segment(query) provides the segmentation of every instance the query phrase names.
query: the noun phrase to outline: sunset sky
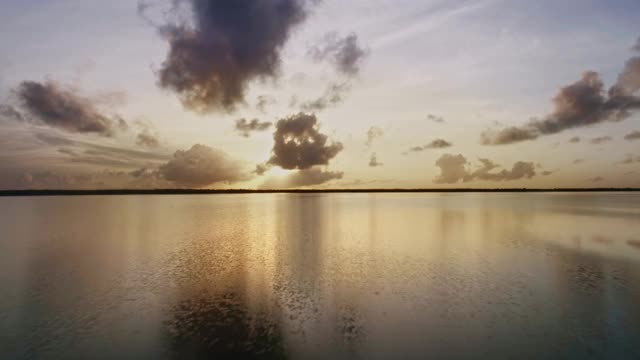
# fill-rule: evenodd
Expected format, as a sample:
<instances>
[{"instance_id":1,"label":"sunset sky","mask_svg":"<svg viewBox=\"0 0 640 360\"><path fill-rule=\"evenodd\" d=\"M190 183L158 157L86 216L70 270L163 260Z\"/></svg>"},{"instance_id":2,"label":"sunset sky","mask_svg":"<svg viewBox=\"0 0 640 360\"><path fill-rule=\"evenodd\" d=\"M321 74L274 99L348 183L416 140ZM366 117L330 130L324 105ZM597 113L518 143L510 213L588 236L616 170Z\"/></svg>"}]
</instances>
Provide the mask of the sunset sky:
<instances>
[{"instance_id":1,"label":"sunset sky","mask_svg":"<svg viewBox=\"0 0 640 360\"><path fill-rule=\"evenodd\" d=\"M377 188L640 187L640 2L636 0L420 0L113 0L3 0L0 4L0 189L185 188Z\"/></svg>"}]
</instances>

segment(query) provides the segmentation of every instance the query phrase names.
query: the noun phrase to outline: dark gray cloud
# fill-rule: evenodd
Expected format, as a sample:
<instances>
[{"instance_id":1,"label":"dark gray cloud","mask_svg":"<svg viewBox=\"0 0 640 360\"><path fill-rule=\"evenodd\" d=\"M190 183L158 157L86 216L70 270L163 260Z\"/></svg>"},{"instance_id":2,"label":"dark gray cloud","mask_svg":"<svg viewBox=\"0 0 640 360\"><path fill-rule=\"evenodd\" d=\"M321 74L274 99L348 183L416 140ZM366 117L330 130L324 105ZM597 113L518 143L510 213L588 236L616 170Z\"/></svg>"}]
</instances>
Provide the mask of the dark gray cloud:
<instances>
[{"instance_id":1,"label":"dark gray cloud","mask_svg":"<svg viewBox=\"0 0 640 360\"><path fill-rule=\"evenodd\" d=\"M55 128L76 133L93 133L108 137L113 136L118 129L123 130L129 127L122 118L115 116L110 117L101 113L90 99L79 96L53 82L40 83L31 81L25 81L15 90L21 109L28 113L34 120Z\"/></svg>"},{"instance_id":2,"label":"dark gray cloud","mask_svg":"<svg viewBox=\"0 0 640 360\"><path fill-rule=\"evenodd\" d=\"M270 0L266 1L244 0L174 0L174 4L189 4L190 20L180 20L157 27L159 32L169 44L169 52L158 73L160 86L176 92L185 107L198 112L209 112L215 110L233 110L237 104L244 102L246 89L251 81L276 77L281 63L281 52L293 29L305 20L308 6L317 1L295 0ZM180 6L174 6L174 15L179 13ZM138 8L143 14L147 7L143 6Z\"/></svg>"},{"instance_id":3,"label":"dark gray cloud","mask_svg":"<svg viewBox=\"0 0 640 360\"><path fill-rule=\"evenodd\" d=\"M577 137L572 137L569 141L569 143L579 143L581 142L581 138L576 136Z\"/></svg>"},{"instance_id":4,"label":"dark gray cloud","mask_svg":"<svg viewBox=\"0 0 640 360\"><path fill-rule=\"evenodd\" d=\"M363 47L358 44L358 36L352 33L344 37L340 37L335 33L328 33L321 43L314 46L309 50L310 56L316 61L330 60L339 72L348 76L353 76L359 73L361 64L365 57L369 54L369 50Z\"/></svg>"},{"instance_id":5,"label":"dark gray cloud","mask_svg":"<svg viewBox=\"0 0 640 360\"><path fill-rule=\"evenodd\" d=\"M584 159L575 159L572 163L575 165L580 164L584 162Z\"/></svg>"},{"instance_id":6,"label":"dark gray cloud","mask_svg":"<svg viewBox=\"0 0 640 360\"><path fill-rule=\"evenodd\" d=\"M431 142L430 143L423 146L417 146L410 148L410 151L415 152L419 152L432 149L441 149L451 147L453 144L445 140L441 139L436 139Z\"/></svg>"},{"instance_id":7,"label":"dark gray cloud","mask_svg":"<svg viewBox=\"0 0 640 360\"><path fill-rule=\"evenodd\" d=\"M385 165L377 159L377 154L375 153L373 153L370 158L369 165L369 167L379 167Z\"/></svg>"},{"instance_id":8,"label":"dark gray cloud","mask_svg":"<svg viewBox=\"0 0 640 360\"><path fill-rule=\"evenodd\" d=\"M380 138L384 135L384 131L380 128L379 127L371 126L367 132L367 138L366 145L367 147L371 147L376 139Z\"/></svg>"},{"instance_id":9,"label":"dark gray cloud","mask_svg":"<svg viewBox=\"0 0 640 360\"><path fill-rule=\"evenodd\" d=\"M310 114L301 113L279 120L276 124L276 130L274 133L274 144L271 157L266 165L274 166L278 166L284 169L292 170L294 169L305 170L318 165L328 165L330 160L337 156L339 152L343 150L343 145L339 142L330 142L327 135L320 133L318 121L315 114Z\"/></svg>"},{"instance_id":10,"label":"dark gray cloud","mask_svg":"<svg viewBox=\"0 0 640 360\"><path fill-rule=\"evenodd\" d=\"M177 151L167 163L159 167L159 173L165 180L170 181L179 186L192 187L197 187L197 188L220 183L230 183L247 180L249 177L239 162L230 158L225 152L203 145L197 144L185 151Z\"/></svg>"},{"instance_id":11,"label":"dark gray cloud","mask_svg":"<svg viewBox=\"0 0 640 360\"><path fill-rule=\"evenodd\" d=\"M640 140L640 131L636 130L630 133L626 135L625 135L624 139L627 140L631 141L636 140Z\"/></svg>"},{"instance_id":12,"label":"dark gray cloud","mask_svg":"<svg viewBox=\"0 0 640 360\"><path fill-rule=\"evenodd\" d=\"M436 166L440 168L440 174L433 182L441 184L454 184L460 182L468 182L476 180L489 181L509 181L533 178L536 174L534 162L524 162L520 161L515 163L510 171L505 169L498 172L491 172L501 166L488 159L479 159L481 164L476 170L472 171L469 167L469 163L463 155L443 154L436 162Z\"/></svg>"},{"instance_id":13,"label":"dark gray cloud","mask_svg":"<svg viewBox=\"0 0 640 360\"><path fill-rule=\"evenodd\" d=\"M246 138L250 137L251 132L260 132L268 130L273 124L270 122L260 122L257 118L249 121L243 118L235 121L235 130L242 136Z\"/></svg>"},{"instance_id":14,"label":"dark gray cloud","mask_svg":"<svg viewBox=\"0 0 640 360\"><path fill-rule=\"evenodd\" d=\"M427 119L434 122L439 123L444 123L445 121L443 117L432 114L427 114Z\"/></svg>"},{"instance_id":15,"label":"dark gray cloud","mask_svg":"<svg viewBox=\"0 0 640 360\"><path fill-rule=\"evenodd\" d=\"M316 99L304 102L300 105L302 110L308 112L316 112L321 111L327 108L335 106L343 102L346 93L351 89L351 84L344 82L346 83L335 84L331 84L325 91L325 93Z\"/></svg>"},{"instance_id":16,"label":"dark gray cloud","mask_svg":"<svg viewBox=\"0 0 640 360\"><path fill-rule=\"evenodd\" d=\"M601 144L612 141L613 140L612 137L608 136L603 136L601 137L597 137L590 140L590 144L592 144L596 145Z\"/></svg>"},{"instance_id":17,"label":"dark gray cloud","mask_svg":"<svg viewBox=\"0 0 640 360\"><path fill-rule=\"evenodd\" d=\"M570 85L561 88L559 92L553 99L554 109L550 114L541 119L533 119L523 126L511 127L500 130L487 130L481 134L481 143L485 145L501 145L536 139L541 136L555 134L570 129L589 126L606 122L615 122L624 120L630 116L632 111L640 109L640 97L636 94L640 88L640 56L636 56L627 61L623 70L619 75L615 84L607 90L598 73L591 71L584 73L581 79Z\"/></svg>"}]
</instances>

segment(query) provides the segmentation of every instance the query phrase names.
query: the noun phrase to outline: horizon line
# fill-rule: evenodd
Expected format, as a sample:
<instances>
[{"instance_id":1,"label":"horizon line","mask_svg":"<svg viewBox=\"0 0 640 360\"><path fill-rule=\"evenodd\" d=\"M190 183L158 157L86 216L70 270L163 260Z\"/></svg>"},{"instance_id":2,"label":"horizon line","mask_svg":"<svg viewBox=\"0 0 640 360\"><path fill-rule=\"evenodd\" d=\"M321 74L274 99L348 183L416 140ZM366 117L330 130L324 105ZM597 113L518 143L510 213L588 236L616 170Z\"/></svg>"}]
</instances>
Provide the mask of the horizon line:
<instances>
[{"instance_id":1,"label":"horizon line","mask_svg":"<svg viewBox=\"0 0 640 360\"><path fill-rule=\"evenodd\" d=\"M444 189L422 188L379 188L357 189L350 188L340 189L93 189L89 190L73 189L64 190L60 189L32 189L10 190L0 190L0 197L35 196L71 196L112 195L187 195L210 194L257 194L280 193L474 193L543 192L633 192L640 191L640 188L611 188L602 187L598 188L452 188Z\"/></svg>"}]
</instances>

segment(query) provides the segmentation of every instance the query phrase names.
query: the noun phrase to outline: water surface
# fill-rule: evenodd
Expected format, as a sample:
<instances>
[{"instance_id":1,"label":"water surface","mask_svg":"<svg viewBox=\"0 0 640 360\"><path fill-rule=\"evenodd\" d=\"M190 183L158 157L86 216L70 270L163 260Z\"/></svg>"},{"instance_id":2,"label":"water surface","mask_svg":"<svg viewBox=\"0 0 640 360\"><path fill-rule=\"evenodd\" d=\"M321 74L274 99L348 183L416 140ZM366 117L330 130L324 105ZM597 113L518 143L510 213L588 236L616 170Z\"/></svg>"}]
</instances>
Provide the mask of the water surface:
<instances>
[{"instance_id":1,"label":"water surface","mask_svg":"<svg viewBox=\"0 0 640 360\"><path fill-rule=\"evenodd\" d=\"M0 198L0 359L193 359L243 357L308 359L467 358L640 358L640 193L498 193L475 194L283 194Z\"/></svg>"}]
</instances>

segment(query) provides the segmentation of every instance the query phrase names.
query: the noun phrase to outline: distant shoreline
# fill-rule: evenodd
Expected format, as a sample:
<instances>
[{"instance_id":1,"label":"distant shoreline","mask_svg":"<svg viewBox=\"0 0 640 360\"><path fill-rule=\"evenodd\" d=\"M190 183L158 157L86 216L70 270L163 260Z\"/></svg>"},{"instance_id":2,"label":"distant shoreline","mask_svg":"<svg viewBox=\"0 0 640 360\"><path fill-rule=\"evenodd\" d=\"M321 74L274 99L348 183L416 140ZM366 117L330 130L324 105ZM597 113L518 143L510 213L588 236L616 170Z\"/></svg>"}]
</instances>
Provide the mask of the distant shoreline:
<instances>
[{"instance_id":1,"label":"distant shoreline","mask_svg":"<svg viewBox=\"0 0 640 360\"><path fill-rule=\"evenodd\" d=\"M180 189L160 189L144 190L126 189L104 190L0 190L0 197L41 196L96 196L119 195L201 195L224 194L268 194L272 193L276 194L281 193L302 194L325 193L487 193L542 192L639 192L640 188L562 188L544 189L508 188L488 189L461 188L457 189L319 189L297 190L293 189L289 190L258 190L240 189L218 190Z\"/></svg>"}]
</instances>

